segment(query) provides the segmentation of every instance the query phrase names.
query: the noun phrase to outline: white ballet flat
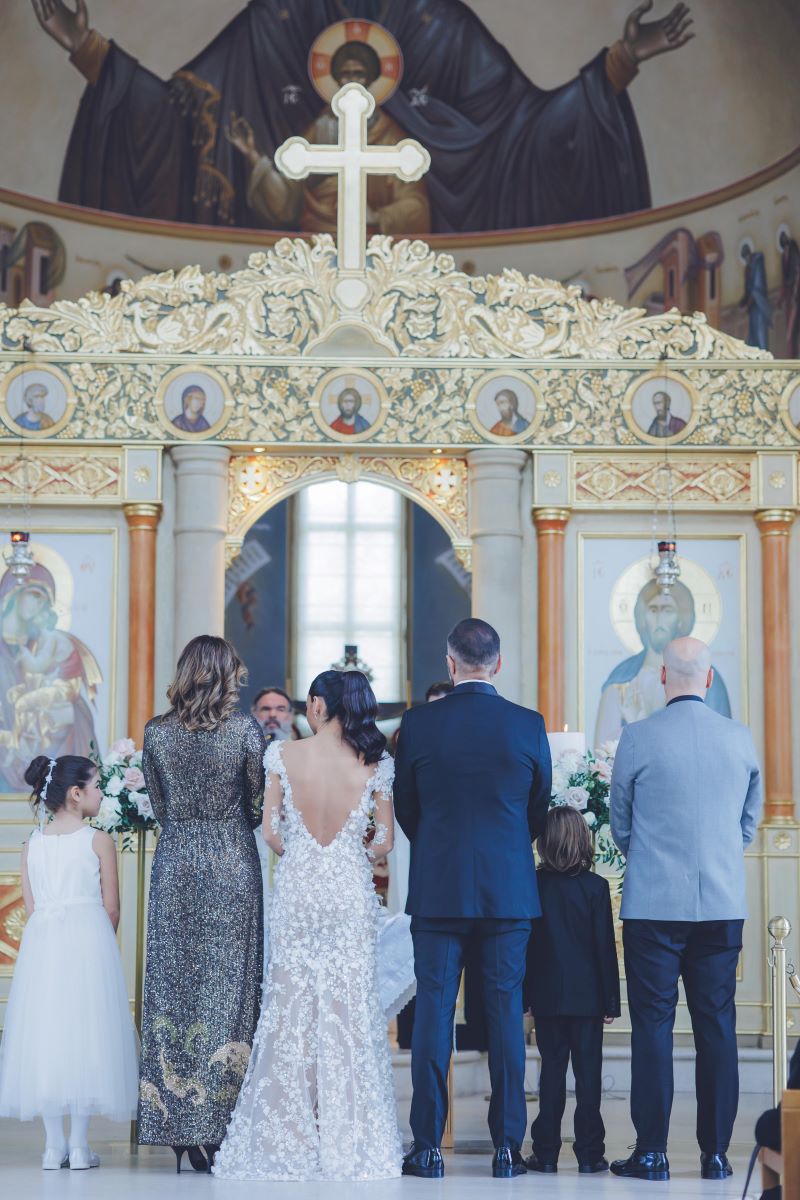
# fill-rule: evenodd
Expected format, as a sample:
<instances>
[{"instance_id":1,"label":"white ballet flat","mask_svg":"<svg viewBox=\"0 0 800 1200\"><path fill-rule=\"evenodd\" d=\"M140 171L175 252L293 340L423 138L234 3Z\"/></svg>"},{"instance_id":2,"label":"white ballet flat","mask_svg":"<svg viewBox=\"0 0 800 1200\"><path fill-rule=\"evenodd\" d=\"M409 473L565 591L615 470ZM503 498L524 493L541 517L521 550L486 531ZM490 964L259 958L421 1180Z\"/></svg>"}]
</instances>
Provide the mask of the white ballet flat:
<instances>
[{"instance_id":1,"label":"white ballet flat","mask_svg":"<svg viewBox=\"0 0 800 1200\"><path fill-rule=\"evenodd\" d=\"M67 1149L60 1150L52 1148L46 1148L42 1157L42 1170L57 1170L69 1166L69 1155Z\"/></svg>"},{"instance_id":2,"label":"white ballet flat","mask_svg":"<svg viewBox=\"0 0 800 1200\"><path fill-rule=\"evenodd\" d=\"M82 1147L70 1150L69 1155L69 1166L70 1170L84 1170L99 1167L100 1163L100 1157L87 1147Z\"/></svg>"}]
</instances>

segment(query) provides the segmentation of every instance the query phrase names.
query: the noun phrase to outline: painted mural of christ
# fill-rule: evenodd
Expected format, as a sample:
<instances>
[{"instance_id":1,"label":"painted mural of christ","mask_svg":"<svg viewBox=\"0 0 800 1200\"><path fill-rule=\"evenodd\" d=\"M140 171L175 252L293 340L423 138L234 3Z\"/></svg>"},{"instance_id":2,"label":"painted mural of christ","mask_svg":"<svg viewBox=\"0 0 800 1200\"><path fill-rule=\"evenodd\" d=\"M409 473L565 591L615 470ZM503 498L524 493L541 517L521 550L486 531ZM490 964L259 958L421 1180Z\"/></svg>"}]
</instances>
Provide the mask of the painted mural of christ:
<instances>
[{"instance_id":1,"label":"painted mural of christ","mask_svg":"<svg viewBox=\"0 0 800 1200\"><path fill-rule=\"evenodd\" d=\"M680 2L661 19L645 20L654 0L645 0L627 17L621 36L561 87L544 91L527 78L470 8L459 0L361 0L352 14L342 0L252 0L196 58L163 82L119 46L91 27L85 0L31 0L39 23L66 51L87 82L66 153L59 194L62 201L141 217L247 227L265 219L279 228L295 229L302 222L294 207L278 203L253 181L255 165L243 149L245 143L267 161L286 137L309 131L320 118L320 98L306 68L309 48L326 29L338 23L381 25L402 50L402 81L378 112L430 151L432 163L426 182L432 232L504 229L600 218L650 207L650 194L644 150L627 88L644 61L682 46L691 38L689 8ZM405 211L392 232L414 232L422 221L420 200Z\"/></svg>"}]
</instances>

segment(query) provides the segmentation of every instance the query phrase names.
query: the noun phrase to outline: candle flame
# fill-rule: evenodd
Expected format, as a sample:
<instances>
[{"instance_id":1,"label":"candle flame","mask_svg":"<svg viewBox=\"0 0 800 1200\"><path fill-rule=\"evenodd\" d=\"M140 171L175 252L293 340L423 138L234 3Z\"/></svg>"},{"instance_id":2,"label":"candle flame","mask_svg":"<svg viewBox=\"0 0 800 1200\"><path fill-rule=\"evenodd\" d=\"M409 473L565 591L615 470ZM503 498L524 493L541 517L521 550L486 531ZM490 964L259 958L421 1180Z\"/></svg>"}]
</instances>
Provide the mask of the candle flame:
<instances>
[{"instance_id":1,"label":"candle flame","mask_svg":"<svg viewBox=\"0 0 800 1200\"><path fill-rule=\"evenodd\" d=\"M565 723L563 732L566 733L568 732L568 725L566 724Z\"/></svg>"}]
</instances>

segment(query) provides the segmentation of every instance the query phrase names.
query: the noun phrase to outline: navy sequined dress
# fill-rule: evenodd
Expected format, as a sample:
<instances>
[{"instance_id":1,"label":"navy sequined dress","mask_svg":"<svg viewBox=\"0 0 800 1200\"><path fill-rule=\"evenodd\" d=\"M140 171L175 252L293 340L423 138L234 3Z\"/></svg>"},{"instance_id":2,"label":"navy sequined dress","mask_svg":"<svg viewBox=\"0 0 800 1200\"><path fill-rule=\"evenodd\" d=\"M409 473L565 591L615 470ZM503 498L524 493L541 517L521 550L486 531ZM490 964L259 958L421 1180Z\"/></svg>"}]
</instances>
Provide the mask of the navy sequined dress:
<instances>
[{"instance_id":1,"label":"navy sequined dress","mask_svg":"<svg viewBox=\"0 0 800 1200\"><path fill-rule=\"evenodd\" d=\"M143 768L148 794L162 829L155 853L150 885L138 1124L138 1143L161 1145L220 1144L245 1075L259 1012L263 948L262 874L252 829L260 823L264 789L264 737L253 718L236 713L211 731L188 731L172 716L150 720L144 734Z\"/></svg>"}]
</instances>

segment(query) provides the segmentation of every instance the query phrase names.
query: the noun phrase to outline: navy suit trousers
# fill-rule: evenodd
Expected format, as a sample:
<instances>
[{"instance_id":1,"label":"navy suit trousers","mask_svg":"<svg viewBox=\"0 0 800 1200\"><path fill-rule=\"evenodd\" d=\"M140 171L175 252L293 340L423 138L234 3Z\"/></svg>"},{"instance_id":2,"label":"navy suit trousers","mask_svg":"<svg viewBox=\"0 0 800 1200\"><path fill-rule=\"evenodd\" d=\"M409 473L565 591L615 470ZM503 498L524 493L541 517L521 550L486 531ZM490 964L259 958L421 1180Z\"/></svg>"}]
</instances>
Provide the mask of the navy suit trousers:
<instances>
[{"instance_id":1,"label":"navy suit trousers","mask_svg":"<svg viewBox=\"0 0 800 1200\"><path fill-rule=\"evenodd\" d=\"M736 968L742 942L743 920L689 922L627 919L623 922L624 955L632 1036L631 1116L637 1135L638 1151L666 1151L673 1094L673 1031L680 977L683 981L696 1049L697 1140L703 1153L727 1152L738 1105L739 1084L735 1008Z\"/></svg>"},{"instance_id":2,"label":"navy suit trousers","mask_svg":"<svg viewBox=\"0 0 800 1200\"><path fill-rule=\"evenodd\" d=\"M522 989L531 921L526 918L502 919L434 918L412 917L412 928L417 986L412 1052L413 1096L410 1121L416 1149L439 1147L447 1115L447 1078L453 1043L453 1029L460 979L468 948L474 945L480 962L487 1027L491 1096L488 1120L493 1145L520 1148L526 1131L525 1066Z\"/></svg>"},{"instance_id":3,"label":"navy suit trousers","mask_svg":"<svg viewBox=\"0 0 800 1200\"><path fill-rule=\"evenodd\" d=\"M531 1127L532 1147L538 1158L543 1162L556 1163L561 1149L561 1124L565 1109L567 1068L571 1057L575 1083L574 1152L579 1164L595 1164L603 1157L605 1131L601 1113L603 1044L603 1016L534 1016L536 1039L541 1058L539 1089L539 1112Z\"/></svg>"}]
</instances>

